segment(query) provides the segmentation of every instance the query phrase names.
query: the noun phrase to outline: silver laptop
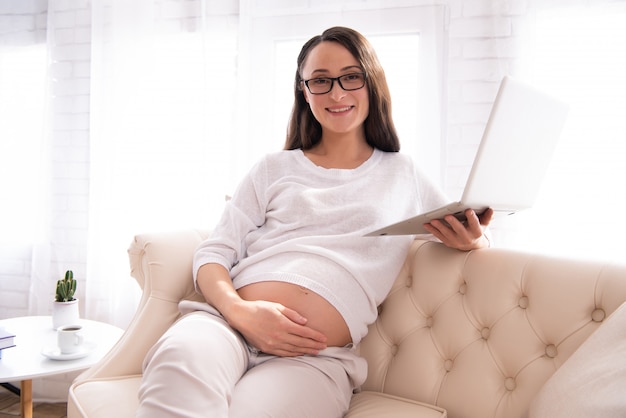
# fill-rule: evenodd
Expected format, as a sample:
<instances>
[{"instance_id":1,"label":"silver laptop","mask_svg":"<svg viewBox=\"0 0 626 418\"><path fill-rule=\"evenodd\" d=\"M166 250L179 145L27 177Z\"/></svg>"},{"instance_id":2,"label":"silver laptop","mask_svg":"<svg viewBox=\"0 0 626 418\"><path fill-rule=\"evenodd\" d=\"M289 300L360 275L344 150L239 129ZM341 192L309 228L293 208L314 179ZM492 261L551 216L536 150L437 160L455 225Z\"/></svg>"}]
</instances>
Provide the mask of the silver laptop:
<instances>
[{"instance_id":1,"label":"silver laptop","mask_svg":"<svg viewBox=\"0 0 626 418\"><path fill-rule=\"evenodd\" d=\"M472 208L479 214L491 206L496 215L509 214L529 208L534 204L558 140L569 109L567 104L507 75L502 81L465 187L461 200L369 233L365 236L421 234L429 233L423 228L424 224L451 214L463 221L465 209Z\"/></svg>"}]
</instances>

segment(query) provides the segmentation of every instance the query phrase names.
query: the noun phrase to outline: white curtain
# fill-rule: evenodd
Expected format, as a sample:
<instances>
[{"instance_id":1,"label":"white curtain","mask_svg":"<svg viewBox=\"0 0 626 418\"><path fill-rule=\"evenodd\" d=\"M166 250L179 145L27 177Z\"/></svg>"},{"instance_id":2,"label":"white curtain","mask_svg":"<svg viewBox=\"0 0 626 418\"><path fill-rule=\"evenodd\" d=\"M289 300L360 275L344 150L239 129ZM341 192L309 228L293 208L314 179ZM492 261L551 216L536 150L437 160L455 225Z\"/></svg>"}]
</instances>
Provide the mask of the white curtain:
<instances>
[{"instance_id":1,"label":"white curtain","mask_svg":"<svg viewBox=\"0 0 626 418\"><path fill-rule=\"evenodd\" d=\"M47 103L50 97L48 86L49 79L46 75L47 48L40 43L27 46L12 45L0 47L0 63L5 71L0 76L0 207L0 258L3 262L0 272L3 276L18 277L23 272L30 275L31 281L10 281L6 287L1 280L0 317L12 316L10 309L23 300L21 292L28 290L28 304L22 312L30 314L46 314L50 304L50 295L53 285L49 279L51 247L50 226L51 191L50 186L51 169L50 135L45 127L49 118Z\"/></svg>"},{"instance_id":2,"label":"white curtain","mask_svg":"<svg viewBox=\"0 0 626 418\"><path fill-rule=\"evenodd\" d=\"M28 315L49 315L54 295L56 281L49 279L61 274L53 274L54 268L52 261L55 253L59 259L61 250L54 236L53 226L54 189L52 185L53 171L53 155L52 144L55 139L54 135L55 113L53 106L54 89L54 76L50 71L50 63L53 59L54 53L56 21L53 14L46 13L45 43L36 43L29 48L32 58L29 66L23 69L29 78L29 86L20 86L22 93L18 93L16 99L31 88L39 89L39 94L30 96L31 103L40 103L42 107L22 113L15 121L20 124L21 135L27 134L22 143L30 158L16 158L12 155L12 164L27 165L25 172L30 174L31 182L22 183L12 176L16 184L24 192L28 194L28 198L22 201L25 205L16 207L21 213L13 218L18 229L26 227L27 234L21 233L9 234L12 240L20 236L25 239L24 243L30 247L30 276L27 311ZM54 7L53 0L48 7Z\"/></svg>"},{"instance_id":3,"label":"white curtain","mask_svg":"<svg viewBox=\"0 0 626 418\"><path fill-rule=\"evenodd\" d=\"M134 235L139 233L188 228L209 228L220 214L224 195L228 193L229 161L235 85L236 22L227 7L211 6L208 1L175 3L150 0L93 0L92 7L90 206L87 276L89 281L86 308L88 317L124 325L134 312L137 289L129 278L128 257L125 251Z\"/></svg>"}]
</instances>

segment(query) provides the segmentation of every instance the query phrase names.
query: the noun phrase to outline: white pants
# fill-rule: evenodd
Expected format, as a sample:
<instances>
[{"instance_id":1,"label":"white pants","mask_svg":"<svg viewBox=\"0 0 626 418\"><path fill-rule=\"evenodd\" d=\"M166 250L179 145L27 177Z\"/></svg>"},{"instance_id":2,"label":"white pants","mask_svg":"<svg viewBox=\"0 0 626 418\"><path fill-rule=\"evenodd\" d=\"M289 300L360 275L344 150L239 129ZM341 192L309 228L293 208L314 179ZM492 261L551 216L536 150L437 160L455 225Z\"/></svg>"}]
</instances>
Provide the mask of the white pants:
<instances>
[{"instance_id":1,"label":"white pants","mask_svg":"<svg viewBox=\"0 0 626 418\"><path fill-rule=\"evenodd\" d=\"M330 347L320 352L318 356L281 357L264 354L248 345L239 333L232 329L216 310L205 303L202 310L186 314L169 329L149 351L144 362L143 378L139 393L140 406L136 417L147 418L172 417L230 417L241 418L318 417L322 418L342 417L348 409L353 390L362 384L367 374L367 365L365 360L357 355L351 347Z\"/></svg>"}]
</instances>

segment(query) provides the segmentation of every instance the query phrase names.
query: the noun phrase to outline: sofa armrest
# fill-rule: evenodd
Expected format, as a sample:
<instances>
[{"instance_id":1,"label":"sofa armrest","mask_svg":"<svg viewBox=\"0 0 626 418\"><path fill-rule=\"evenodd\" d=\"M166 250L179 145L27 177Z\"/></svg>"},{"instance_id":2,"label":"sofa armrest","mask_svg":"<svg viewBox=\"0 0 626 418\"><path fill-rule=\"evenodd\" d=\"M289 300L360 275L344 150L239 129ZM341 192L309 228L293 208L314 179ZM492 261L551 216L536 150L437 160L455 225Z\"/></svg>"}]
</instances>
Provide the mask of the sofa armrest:
<instances>
[{"instance_id":1,"label":"sofa armrest","mask_svg":"<svg viewBox=\"0 0 626 418\"><path fill-rule=\"evenodd\" d=\"M208 231L190 231L136 235L128 250L132 277L136 279L142 289L142 296L135 314L124 334L107 355L98 363L83 373L75 380L74 384L89 379L136 375L141 373L143 360L148 350L179 316L178 303L182 299L202 300L201 296L195 292L192 279L192 260L194 251L200 242L208 236Z\"/></svg>"}]
</instances>

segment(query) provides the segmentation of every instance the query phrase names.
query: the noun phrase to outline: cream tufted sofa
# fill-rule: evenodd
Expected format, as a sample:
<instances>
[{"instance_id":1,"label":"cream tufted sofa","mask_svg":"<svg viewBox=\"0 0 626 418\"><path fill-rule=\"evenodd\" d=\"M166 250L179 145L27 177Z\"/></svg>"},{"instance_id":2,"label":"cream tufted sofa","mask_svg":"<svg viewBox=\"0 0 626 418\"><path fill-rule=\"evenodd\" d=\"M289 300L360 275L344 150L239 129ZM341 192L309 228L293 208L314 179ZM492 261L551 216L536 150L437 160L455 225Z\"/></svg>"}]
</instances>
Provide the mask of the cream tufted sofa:
<instances>
[{"instance_id":1,"label":"cream tufted sofa","mask_svg":"<svg viewBox=\"0 0 626 418\"><path fill-rule=\"evenodd\" d=\"M369 364L369 376L361 392L354 395L348 417L394 417L509 418L526 417L533 399L544 385L577 349L626 299L626 266L614 266L598 263L553 258L498 249L483 250L466 253L452 250L433 242L415 241L389 296L380 308L381 314L359 347ZM119 342L101 362L79 376L69 390L68 417L133 417L136 408L142 361L147 350L178 317L177 304L182 299L197 299L191 280L191 255L206 233L188 231L179 233L137 235L129 250L132 275L144 290L136 316Z\"/></svg>"}]
</instances>

